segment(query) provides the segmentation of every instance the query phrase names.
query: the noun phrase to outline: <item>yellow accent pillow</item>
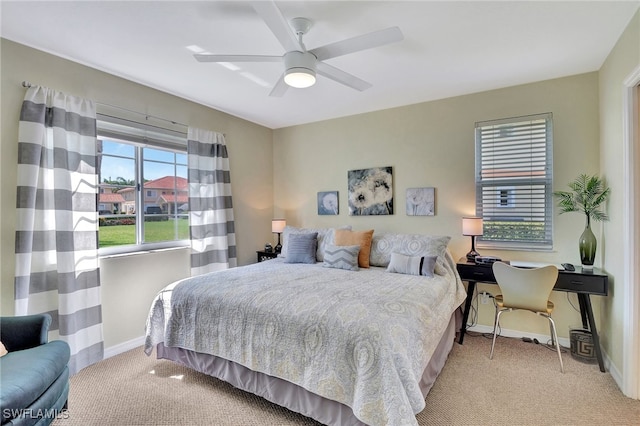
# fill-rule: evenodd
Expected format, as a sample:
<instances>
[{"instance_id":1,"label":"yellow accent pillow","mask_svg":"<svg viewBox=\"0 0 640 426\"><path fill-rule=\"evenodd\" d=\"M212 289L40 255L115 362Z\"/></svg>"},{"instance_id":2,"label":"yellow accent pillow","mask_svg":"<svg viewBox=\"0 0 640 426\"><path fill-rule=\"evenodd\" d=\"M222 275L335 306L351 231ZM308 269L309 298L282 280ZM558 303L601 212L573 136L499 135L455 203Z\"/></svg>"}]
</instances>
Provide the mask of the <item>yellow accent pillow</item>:
<instances>
[{"instance_id":1,"label":"yellow accent pillow","mask_svg":"<svg viewBox=\"0 0 640 426\"><path fill-rule=\"evenodd\" d=\"M347 246L360 245L360 251L358 257L358 261L359 267L366 268L370 266L369 261L372 239L374 230L360 231L356 231L336 229L335 234L335 245L340 246Z\"/></svg>"}]
</instances>

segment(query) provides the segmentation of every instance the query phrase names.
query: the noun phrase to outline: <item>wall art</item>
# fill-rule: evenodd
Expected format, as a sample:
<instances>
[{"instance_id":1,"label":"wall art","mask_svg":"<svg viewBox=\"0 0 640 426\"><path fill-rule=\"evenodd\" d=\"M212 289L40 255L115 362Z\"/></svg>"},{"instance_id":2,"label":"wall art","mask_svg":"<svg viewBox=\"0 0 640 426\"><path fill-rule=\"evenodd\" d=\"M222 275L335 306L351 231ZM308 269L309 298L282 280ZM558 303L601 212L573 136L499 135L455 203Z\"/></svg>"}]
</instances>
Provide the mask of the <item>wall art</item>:
<instances>
[{"instance_id":1,"label":"wall art","mask_svg":"<svg viewBox=\"0 0 640 426\"><path fill-rule=\"evenodd\" d=\"M425 187L423 188L408 188L406 191L406 214L409 216L435 216L435 188L431 187Z\"/></svg>"},{"instance_id":2,"label":"wall art","mask_svg":"<svg viewBox=\"0 0 640 426\"><path fill-rule=\"evenodd\" d=\"M349 215L392 215L393 213L392 167L378 167L374 168L348 171L348 193Z\"/></svg>"},{"instance_id":3,"label":"wall art","mask_svg":"<svg viewBox=\"0 0 640 426\"><path fill-rule=\"evenodd\" d=\"M317 192L317 209L318 215L338 215L339 211L338 191L328 191L324 192Z\"/></svg>"}]
</instances>

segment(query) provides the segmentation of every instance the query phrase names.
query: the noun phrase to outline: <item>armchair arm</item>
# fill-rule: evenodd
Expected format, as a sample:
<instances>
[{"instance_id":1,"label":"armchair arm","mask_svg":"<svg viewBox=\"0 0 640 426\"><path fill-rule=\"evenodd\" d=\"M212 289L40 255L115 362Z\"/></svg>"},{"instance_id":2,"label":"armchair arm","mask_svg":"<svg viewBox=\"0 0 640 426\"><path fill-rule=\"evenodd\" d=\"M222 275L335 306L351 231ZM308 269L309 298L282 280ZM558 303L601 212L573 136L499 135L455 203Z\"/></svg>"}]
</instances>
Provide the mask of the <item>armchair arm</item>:
<instances>
[{"instance_id":1,"label":"armchair arm","mask_svg":"<svg viewBox=\"0 0 640 426\"><path fill-rule=\"evenodd\" d=\"M53 318L48 314L38 314L34 315L9 317L0 317L0 340L9 352L19 350L27 349L47 343L48 339L48 331Z\"/></svg>"}]
</instances>

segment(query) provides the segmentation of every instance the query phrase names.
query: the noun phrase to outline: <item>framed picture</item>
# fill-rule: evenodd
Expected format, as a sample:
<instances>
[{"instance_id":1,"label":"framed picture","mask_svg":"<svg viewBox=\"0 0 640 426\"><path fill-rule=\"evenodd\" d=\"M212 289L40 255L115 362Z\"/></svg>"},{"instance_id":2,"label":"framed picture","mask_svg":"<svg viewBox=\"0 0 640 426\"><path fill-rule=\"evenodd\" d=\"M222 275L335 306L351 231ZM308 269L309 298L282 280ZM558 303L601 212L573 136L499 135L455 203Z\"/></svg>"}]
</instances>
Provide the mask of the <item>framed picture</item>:
<instances>
[{"instance_id":1,"label":"framed picture","mask_svg":"<svg viewBox=\"0 0 640 426\"><path fill-rule=\"evenodd\" d=\"M435 188L431 187L426 187L424 188L408 188L406 191L406 214L409 216L435 216Z\"/></svg>"},{"instance_id":2,"label":"framed picture","mask_svg":"<svg viewBox=\"0 0 640 426\"><path fill-rule=\"evenodd\" d=\"M348 193L349 215L393 215L392 167L379 167L366 169L348 171Z\"/></svg>"},{"instance_id":3,"label":"framed picture","mask_svg":"<svg viewBox=\"0 0 640 426\"><path fill-rule=\"evenodd\" d=\"M339 211L338 191L328 191L324 192L317 192L317 207L318 215L338 215Z\"/></svg>"}]
</instances>

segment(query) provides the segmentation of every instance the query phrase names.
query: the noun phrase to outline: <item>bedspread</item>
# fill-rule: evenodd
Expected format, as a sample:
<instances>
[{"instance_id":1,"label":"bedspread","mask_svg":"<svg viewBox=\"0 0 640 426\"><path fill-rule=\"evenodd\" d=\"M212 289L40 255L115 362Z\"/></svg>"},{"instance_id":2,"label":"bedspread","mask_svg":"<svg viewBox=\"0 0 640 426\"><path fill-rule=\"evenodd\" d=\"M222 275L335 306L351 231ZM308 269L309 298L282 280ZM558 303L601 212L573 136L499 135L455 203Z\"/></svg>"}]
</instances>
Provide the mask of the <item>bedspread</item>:
<instances>
[{"instance_id":1,"label":"bedspread","mask_svg":"<svg viewBox=\"0 0 640 426\"><path fill-rule=\"evenodd\" d=\"M189 278L163 288L152 304L146 326L145 352L149 355L158 343L222 357L254 370L289 381L321 396L348 405L362 422L372 425L417 425L415 416L426 405L418 384L424 370L453 312L464 300L465 291L449 255L441 263L440 274L432 278L388 273L381 267L351 271L327 268L321 264L288 264L279 259Z\"/></svg>"}]
</instances>

